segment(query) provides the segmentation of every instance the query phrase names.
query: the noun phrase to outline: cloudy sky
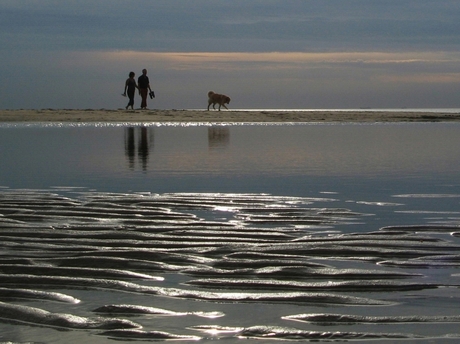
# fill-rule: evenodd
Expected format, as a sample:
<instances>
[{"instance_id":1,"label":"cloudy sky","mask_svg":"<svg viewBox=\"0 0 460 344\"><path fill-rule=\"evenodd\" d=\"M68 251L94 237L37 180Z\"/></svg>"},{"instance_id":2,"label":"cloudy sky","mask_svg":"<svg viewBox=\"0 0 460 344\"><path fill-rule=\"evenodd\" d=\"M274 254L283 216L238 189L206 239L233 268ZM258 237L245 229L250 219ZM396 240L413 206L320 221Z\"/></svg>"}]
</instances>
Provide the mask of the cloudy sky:
<instances>
[{"instance_id":1,"label":"cloudy sky","mask_svg":"<svg viewBox=\"0 0 460 344\"><path fill-rule=\"evenodd\" d=\"M208 90L228 94L232 99L229 108L401 108L460 108L460 1L456 0L135 0L0 0L0 109L32 108L98 108L115 109L124 107L128 99L121 97L128 73L133 70L138 77L146 67L157 98L149 103L149 108L170 109L197 109L206 107ZM141 99L137 96L135 102L138 107Z\"/></svg>"}]
</instances>

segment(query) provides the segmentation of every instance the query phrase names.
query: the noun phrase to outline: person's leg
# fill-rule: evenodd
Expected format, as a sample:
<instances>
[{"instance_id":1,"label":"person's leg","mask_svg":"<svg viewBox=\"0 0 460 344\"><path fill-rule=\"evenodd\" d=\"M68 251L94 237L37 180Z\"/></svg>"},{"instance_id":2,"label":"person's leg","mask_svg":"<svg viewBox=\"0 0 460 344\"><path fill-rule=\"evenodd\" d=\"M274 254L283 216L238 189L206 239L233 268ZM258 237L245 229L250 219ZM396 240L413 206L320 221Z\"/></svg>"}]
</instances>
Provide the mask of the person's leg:
<instances>
[{"instance_id":1,"label":"person's leg","mask_svg":"<svg viewBox=\"0 0 460 344\"><path fill-rule=\"evenodd\" d=\"M148 89L141 89L140 91L142 100L141 104L141 108L147 108L147 101Z\"/></svg>"},{"instance_id":2,"label":"person's leg","mask_svg":"<svg viewBox=\"0 0 460 344\"><path fill-rule=\"evenodd\" d=\"M134 104L134 91L132 92L128 92L128 96L129 100L128 105L126 107L127 110L130 105L133 110Z\"/></svg>"}]
</instances>

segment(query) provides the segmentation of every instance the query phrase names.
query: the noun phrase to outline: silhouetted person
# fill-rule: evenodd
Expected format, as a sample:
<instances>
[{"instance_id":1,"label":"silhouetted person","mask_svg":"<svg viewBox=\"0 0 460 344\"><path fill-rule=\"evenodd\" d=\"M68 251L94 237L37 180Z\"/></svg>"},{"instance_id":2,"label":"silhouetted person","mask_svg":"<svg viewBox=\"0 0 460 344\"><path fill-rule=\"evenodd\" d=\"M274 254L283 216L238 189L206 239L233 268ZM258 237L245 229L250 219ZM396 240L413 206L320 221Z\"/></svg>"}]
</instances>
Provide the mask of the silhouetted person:
<instances>
[{"instance_id":1,"label":"silhouetted person","mask_svg":"<svg viewBox=\"0 0 460 344\"><path fill-rule=\"evenodd\" d=\"M126 109L131 106L131 109L134 109L134 104L135 88L139 89L134 78L135 77L135 73L134 72L130 72L129 74L129 78L127 79L125 83L125 87L123 95L124 96L128 95L129 101L127 107L126 105Z\"/></svg>"},{"instance_id":2,"label":"silhouetted person","mask_svg":"<svg viewBox=\"0 0 460 344\"><path fill-rule=\"evenodd\" d=\"M138 79L139 94L141 95L142 100L141 105L141 109L147 109L147 97L150 90L151 93L151 89L150 86L149 79L147 76L147 70L143 68L142 73L142 74Z\"/></svg>"}]
</instances>

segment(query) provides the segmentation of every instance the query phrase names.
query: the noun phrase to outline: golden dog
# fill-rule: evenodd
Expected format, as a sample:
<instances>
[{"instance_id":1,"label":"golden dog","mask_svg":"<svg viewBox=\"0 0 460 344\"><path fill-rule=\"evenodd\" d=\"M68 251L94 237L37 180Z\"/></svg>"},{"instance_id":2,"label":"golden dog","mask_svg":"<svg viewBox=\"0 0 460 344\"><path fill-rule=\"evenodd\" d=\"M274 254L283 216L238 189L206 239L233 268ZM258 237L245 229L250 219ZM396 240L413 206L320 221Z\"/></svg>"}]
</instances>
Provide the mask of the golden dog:
<instances>
[{"instance_id":1,"label":"golden dog","mask_svg":"<svg viewBox=\"0 0 460 344\"><path fill-rule=\"evenodd\" d=\"M219 104L218 110L220 111L221 110L221 106L224 106L228 111L228 109L225 104L229 104L229 103L231 99L227 96L222 94L218 94L212 91L208 91L208 105L207 109L209 112L209 110L211 103L213 106L214 111L215 109L215 104Z\"/></svg>"}]
</instances>

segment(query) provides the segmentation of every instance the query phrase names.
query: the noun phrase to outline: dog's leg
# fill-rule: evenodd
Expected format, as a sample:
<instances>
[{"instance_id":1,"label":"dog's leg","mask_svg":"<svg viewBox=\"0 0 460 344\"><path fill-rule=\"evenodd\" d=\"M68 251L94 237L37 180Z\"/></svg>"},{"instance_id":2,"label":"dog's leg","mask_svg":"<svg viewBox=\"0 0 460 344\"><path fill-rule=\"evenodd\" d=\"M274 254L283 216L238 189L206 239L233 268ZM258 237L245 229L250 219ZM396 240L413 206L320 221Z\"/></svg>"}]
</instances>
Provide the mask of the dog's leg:
<instances>
[{"instance_id":1,"label":"dog's leg","mask_svg":"<svg viewBox=\"0 0 460 344\"><path fill-rule=\"evenodd\" d=\"M221 104L227 109L228 110L227 106L225 104Z\"/></svg>"},{"instance_id":2,"label":"dog's leg","mask_svg":"<svg viewBox=\"0 0 460 344\"><path fill-rule=\"evenodd\" d=\"M208 110L209 112L210 108L211 105L212 103L214 108L214 104L211 99L208 99Z\"/></svg>"}]
</instances>

